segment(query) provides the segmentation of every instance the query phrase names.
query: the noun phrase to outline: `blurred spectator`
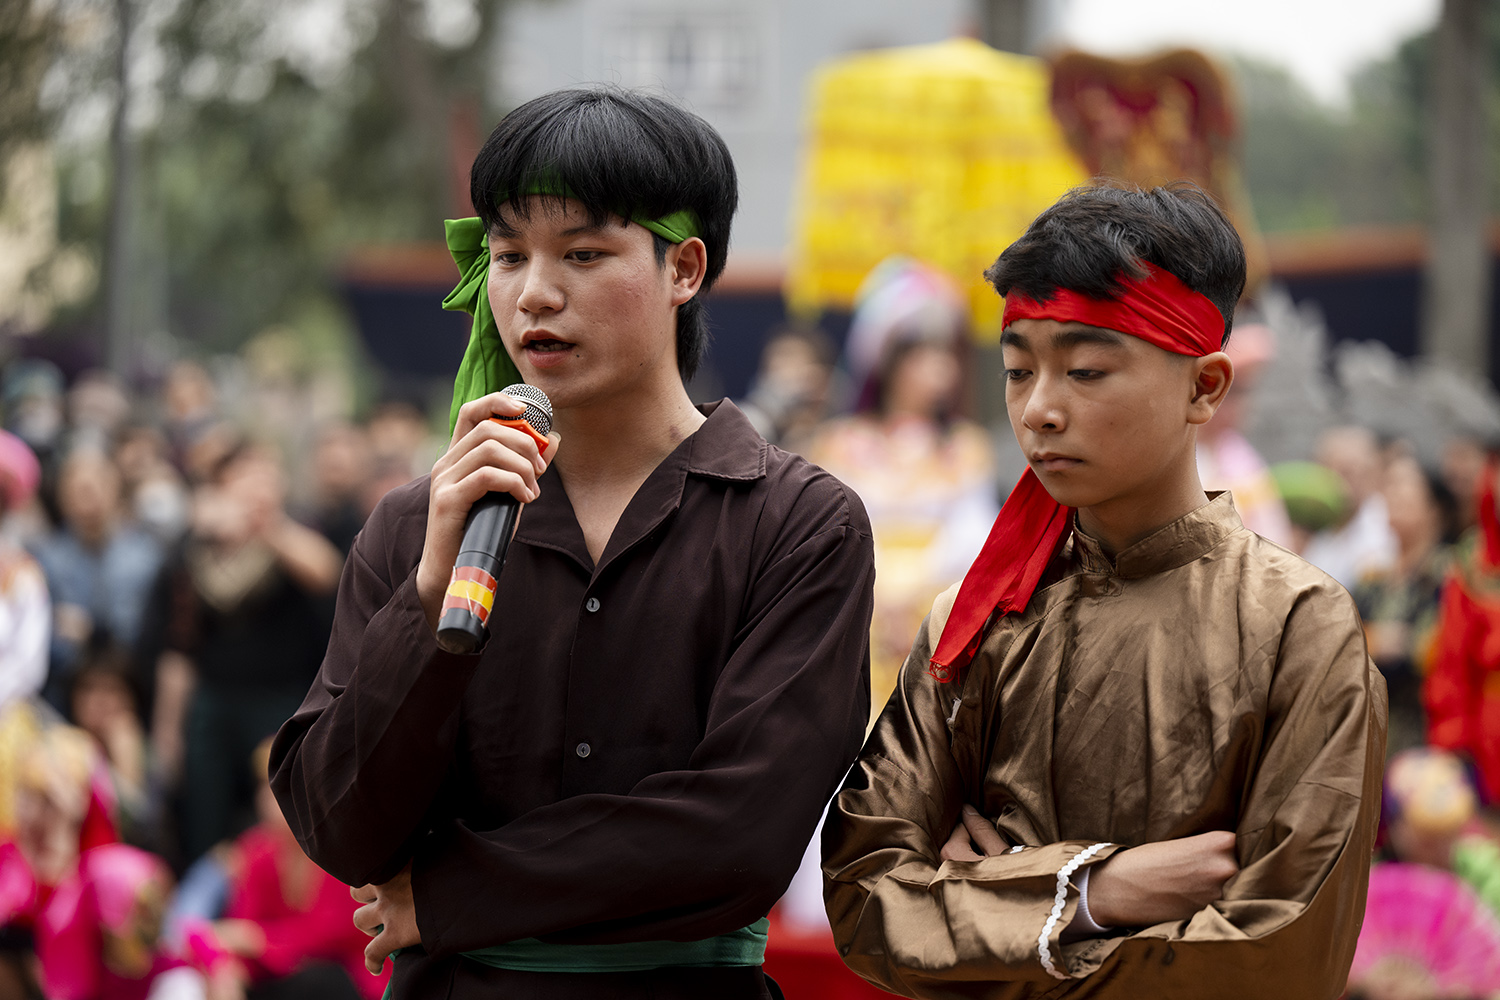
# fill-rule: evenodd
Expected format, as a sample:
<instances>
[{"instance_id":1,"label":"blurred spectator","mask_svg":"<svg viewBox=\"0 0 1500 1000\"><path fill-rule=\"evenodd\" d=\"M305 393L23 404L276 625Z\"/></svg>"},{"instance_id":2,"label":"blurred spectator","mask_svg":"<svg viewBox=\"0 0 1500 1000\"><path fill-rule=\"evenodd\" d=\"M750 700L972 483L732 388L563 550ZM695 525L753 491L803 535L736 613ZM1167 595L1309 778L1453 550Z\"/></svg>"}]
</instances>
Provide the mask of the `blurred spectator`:
<instances>
[{"instance_id":1,"label":"blurred spectator","mask_svg":"<svg viewBox=\"0 0 1500 1000\"><path fill-rule=\"evenodd\" d=\"M79 375L68 391L66 401L69 430L68 446L72 450L89 449L104 452L113 444L116 433L130 415L131 402L118 377L106 371L92 370Z\"/></svg>"},{"instance_id":2,"label":"blurred spectator","mask_svg":"<svg viewBox=\"0 0 1500 1000\"><path fill-rule=\"evenodd\" d=\"M363 952L368 940L352 923L355 904L347 887L312 863L297 844L268 784L269 738L256 748L250 770L257 783L256 802L258 823L235 840L201 859L184 881L216 882L223 888L204 897L208 913L173 908L184 937L195 937L200 951L208 951L213 1000L251 1000L274 997L280 1000L378 1000L390 976L390 966L377 978L364 969Z\"/></svg>"},{"instance_id":3,"label":"blurred spectator","mask_svg":"<svg viewBox=\"0 0 1500 1000\"><path fill-rule=\"evenodd\" d=\"M833 374L831 351L827 338L819 330L790 326L774 331L763 349L759 370L740 408L762 436L772 443L794 452L802 451L828 412Z\"/></svg>"},{"instance_id":4,"label":"blurred spectator","mask_svg":"<svg viewBox=\"0 0 1500 1000\"><path fill-rule=\"evenodd\" d=\"M114 457L122 476L127 508L135 521L165 545L175 543L186 529L188 516L188 495L181 476L169 460L165 437L154 426L132 425L122 428L117 437Z\"/></svg>"},{"instance_id":5,"label":"blurred spectator","mask_svg":"<svg viewBox=\"0 0 1500 1000\"><path fill-rule=\"evenodd\" d=\"M161 390L164 407L164 430L171 452L171 458L178 469L188 472L190 464L190 454L204 436L218 425L219 417L216 408L216 392L211 378L202 366L193 361L178 361L169 371Z\"/></svg>"},{"instance_id":6,"label":"blurred spectator","mask_svg":"<svg viewBox=\"0 0 1500 1000\"><path fill-rule=\"evenodd\" d=\"M20 359L9 364L0 378L0 402L4 402L5 428L27 443L46 465L63 432L65 415L63 392L64 380L61 372L53 363L40 359Z\"/></svg>"},{"instance_id":7,"label":"blurred spectator","mask_svg":"<svg viewBox=\"0 0 1500 1000\"><path fill-rule=\"evenodd\" d=\"M1478 526L1466 533L1457 546L1443 590L1430 670L1422 688L1423 700L1428 716L1428 742L1468 757L1478 768L1481 786L1489 801L1500 801L1500 684L1494 680L1500 673L1500 514L1495 507L1500 461L1492 454L1483 473L1478 504Z\"/></svg>"},{"instance_id":8,"label":"blurred spectator","mask_svg":"<svg viewBox=\"0 0 1500 1000\"><path fill-rule=\"evenodd\" d=\"M1312 538L1346 519L1350 508L1350 502L1343 480L1335 472L1318 463L1302 461L1279 462L1270 468L1269 472L1285 508L1291 527L1291 549L1300 555L1305 551Z\"/></svg>"},{"instance_id":9,"label":"blurred spectator","mask_svg":"<svg viewBox=\"0 0 1500 1000\"><path fill-rule=\"evenodd\" d=\"M34 553L45 574L52 600L53 616L49 671L44 693L51 705L65 713L71 674L85 643L96 630L102 630L110 639L133 652L139 638L146 602L164 556L159 542L130 523L123 505L121 474L112 461L98 450L84 449L69 454L59 472L58 499L62 520L61 527L34 545Z\"/></svg>"},{"instance_id":10,"label":"blurred spectator","mask_svg":"<svg viewBox=\"0 0 1500 1000\"><path fill-rule=\"evenodd\" d=\"M1478 498L1482 483L1487 454L1483 442L1471 436L1459 435L1445 442L1441 458L1441 467L1443 480L1456 499L1459 516L1459 531L1467 530L1476 523L1478 508Z\"/></svg>"},{"instance_id":11,"label":"blurred spectator","mask_svg":"<svg viewBox=\"0 0 1500 1000\"><path fill-rule=\"evenodd\" d=\"M11 535L11 520L29 505L35 495L41 476L40 464L31 450L18 436L0 430L0 709L19 699L29 697L41 689L47 675L51 607L42 568Z\"/></svg>"},{"instance_id":12,"label":"blurred spectator","mask_svg":"<svg viewBox=\"0 0 1500 1000\"><path fill-rule=\"evenodd\" d=\"M1302 553L1305 559L1331 575L1350 591L1365 573L1387 571L1396 560L1398 544L1390 525L1386 503L1380 491L1384 471L1380 446L1375 434L1364 427L1346 426L1327 430L1319 441L1315 460L1340 475L1353 505L1348 521L1313 536Z\"/></svg>"},{"instance_id":13,"label":"blurred spectator","mask_svg":"<svg viewBox=\"0 0 1500 1000\"><path fill-rule=\"evenodd\" d=\"M321 661L329 635L333 597L343 557L323 536L292 519L285 511L286 485L278 456L262 447L243 443L222 460L210 480L197 488L193 501L193 527L176 562L164 576L155 603L166 646L157 676L158 695L153 723L167 774L182 761L182 846L189 861L236 832L253 799L253 788L245 779L243 762L261 739L272 734L300 703ZM196 686L190 692L183 671L188 671Z\"/></svg>"},{"instance_id":14,"label":"blurred spectator","mask_svg":"<svg viewBox=\"0 0 1500 1000\"><path fill-rule=\"evenodd\" d=\"M1211 421L1199 430L1197 460L1202 487L1210 491L1230 490L1236 510L1247 528L1280 545L1292 547L1296 542L1287 512L1267 465L1240 430L1255 381L1275 352L1274 333L1262 324L1246 324L1235 328L1227 349L1234 366L1234 383L1231 391Z\"/></svg>"},{"instance_id":15,"label":"blurred spectator","mask_svg":"<svg viewBox=\"0 0 1500 1000\"><path fill-rule=\"evenodd\" d=\"M102 755L112 786L116 807L116 820L122 839L140 848L160 849L163 793L151 757L139 709L140 699L129 655L121 648L105 641L94 641L82 658L73 676L70 693L70 713L77 726L93 737Z\"/></svg>"},{"instance_id":16,"label":"blurred spectator","mask_svg":"<svg viewBox=\"0 0 1500 1000\"><path fill-rule=\"evenodd\" d=\"M1423 468L1415 458L1404 454L1389 463L1382 491L1399 548L1396 562L1386 571L1368 574L1357 583L1352 594L1363 620L1370 654L1386 678L1389 696L1389 730L1387 749L1388 755L1425 743L1425 716L1421 705L1420 686L1428 664L1443 582L1448 571L1457 520L1456 500L1438 475Z\"/></svg>"},{"instance_id":17,"label":"blurred spectator","mask_svg":"<svg viewBox=\"0 0 1500 1000\"><path fill-rule=\"evenodd\" d=\"M859 387L860 407L854 416L824 425L807 445L806 456L854 489L866 506L873 527L877 572L872 640L872 700L877 714L888 698L917 629L937 594L964 575L987 535L998 510L993 449L984 429L957 415L963 372L959 356L967 318L962 300L945 277L911 260L893 259L882 264L866 281L851 328L847 365L853 384Z\"/></svg>"},{"instance_id":18,"label":"blurred spectator","mask_svg":"<svg viewBox=\"0 0 1500 1000\"><path fill-rule=\"evenodd\" d=\"M1473 855L1493 852L1494 844L1474 823L1475 794L1457 757L1420 747L1399 753L1388 762L1382 808L1386 835L1385 858L1372 867L1365 915L1349 979L1349 996L1378 1000L1385 998L1444 998L1493 996L1500 988L1500 922L1469 881L1452 870L1474 871Z\"/></svg>"},{"instance_id":19,"label":"blurred spectator","mask_svg":"<svg viewBox=\"0 0 1500 1000\"><path fill-rule=\"evenodd\" d=\"M346 555L372 507L366 507L367 494L373 475L373 453L368 437L362 429L346 423L338 423L326 427L319 433L308 461L308 481L312 489L311 503L305 520L318 530Z\"/></svg>"}]
</instances>

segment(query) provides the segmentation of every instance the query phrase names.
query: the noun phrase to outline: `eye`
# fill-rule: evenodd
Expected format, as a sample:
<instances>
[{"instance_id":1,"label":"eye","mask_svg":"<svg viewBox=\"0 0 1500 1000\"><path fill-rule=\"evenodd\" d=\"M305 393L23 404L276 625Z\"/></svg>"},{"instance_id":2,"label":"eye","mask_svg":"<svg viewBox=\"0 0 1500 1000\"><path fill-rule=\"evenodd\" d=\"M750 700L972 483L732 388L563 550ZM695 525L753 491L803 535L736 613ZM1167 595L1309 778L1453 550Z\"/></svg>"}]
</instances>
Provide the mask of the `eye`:
<instances>
[{"instance_id":1,"label":"eye","mask_svg":"<svg viewBox=\"0 0 1500 1000\"><path fill-rule=\"evenodd\" d=\"M603 256L602 251L594 250L575 250L570 252L569 256L578 263L588 263L597 260Z\"/></svg>"},{"instance_id":2,"label":"eye","mask_svg":"<svg viewBox=\"0 0 1500 1000\"><path fill-rule=\"evenodd\" d=\"M1026 370L1009 368L1004 369L1003 376L1007 382L1012 382L1020 380L1028 376L1030 372Z\"/></svg>"},{"instance_id":3,"label":"eye","mask_svg":"<svg viewBox=\"0 0 1500 1000\"><path fill-rule=\"evenodd\" d=\"M512 266L519 263L524 260L524 256L518 252L510 251L502 251L494 254L492 260L494 262Z\"/></svg>"},{"instance_id":4,"label":"eye","mask_svg":"<svg viewBox=\"0 0 1500 1000\"><path fill-rule=\"evenodd\" d=\"M1074 369L1069 371L1069 376L1073 378L1086 381L1095 380L1104 376L1105 372L1099 370L1087 369Z\"/></svg>"}]
</instances>

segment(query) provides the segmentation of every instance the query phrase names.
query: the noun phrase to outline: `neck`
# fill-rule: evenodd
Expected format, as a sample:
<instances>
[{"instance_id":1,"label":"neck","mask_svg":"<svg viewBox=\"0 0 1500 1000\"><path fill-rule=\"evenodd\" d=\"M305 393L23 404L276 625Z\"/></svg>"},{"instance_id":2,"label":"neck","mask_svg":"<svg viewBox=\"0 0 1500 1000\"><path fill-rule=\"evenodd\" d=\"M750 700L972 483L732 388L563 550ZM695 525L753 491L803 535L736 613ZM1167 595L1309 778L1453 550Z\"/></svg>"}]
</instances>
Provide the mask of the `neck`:
<instances>
[{"instance_id":1,"label":"neck","mask_svg":"<svg viewBox=\"0 0 1500 1000\"><path fill-rule=\"evenodd\" d=\"M705 417L697 410L674 371L672 382L655 392L636 392L625 398L597 402L557 411L555 425L563 440L555 464L566 483L640 481L704 422Z\"/></svg>"},{"instance_id":2,"label":"neck","mask_svg":"<svg viewBox=\"0 0 1500 1000\"><path fill-rule=\"evenodd\" d=\"M1207 503L1208 499L1199 479L1194 455L1195 447L1189 446L1185 460L1179 459L1163 477L1152 482L1149 489L1142 489L1095 505L1078 508L1079 524L1083 531L1099 542L1106 552L1113 556Z\"/></svg>"}]
</instances>

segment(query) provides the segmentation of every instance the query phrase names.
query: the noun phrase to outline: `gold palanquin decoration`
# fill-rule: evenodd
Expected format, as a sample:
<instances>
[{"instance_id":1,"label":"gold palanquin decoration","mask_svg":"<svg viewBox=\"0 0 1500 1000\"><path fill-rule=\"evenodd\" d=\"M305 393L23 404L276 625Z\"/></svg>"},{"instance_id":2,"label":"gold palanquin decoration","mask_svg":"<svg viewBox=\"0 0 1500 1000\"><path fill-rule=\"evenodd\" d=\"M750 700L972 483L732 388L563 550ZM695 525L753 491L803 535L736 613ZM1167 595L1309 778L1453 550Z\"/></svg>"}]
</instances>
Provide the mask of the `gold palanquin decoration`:
<instances>
[{"instance_id":1,"label":"gold palanquin decoration","mask_svg":"<svg viewBox=\"0 0 1500 1000\"><path fill-rule=\"evenodd\" d=\"M1003 53L968 38L935 44L879 50L840 59L822 67L811 83L806 142L794 213L786 292L790 311L802 315L852 307L856 291L873 266L892 254L910 255L947 273L965 290L979 341L997 341L1002 301L982 277L983 272L1041 211L1069 189L1087 182L1089 176L1069 148L1049 109L1050 72L1042 60Z\"/></svg>"}]
</instances>

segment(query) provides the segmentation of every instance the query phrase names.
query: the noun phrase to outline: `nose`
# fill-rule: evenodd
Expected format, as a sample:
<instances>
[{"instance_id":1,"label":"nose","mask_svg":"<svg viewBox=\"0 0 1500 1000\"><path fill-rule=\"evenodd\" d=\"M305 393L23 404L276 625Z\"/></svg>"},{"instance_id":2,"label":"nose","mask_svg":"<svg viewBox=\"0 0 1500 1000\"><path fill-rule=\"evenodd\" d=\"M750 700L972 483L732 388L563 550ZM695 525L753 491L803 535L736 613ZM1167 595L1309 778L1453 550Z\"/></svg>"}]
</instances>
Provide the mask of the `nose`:
<instances>
[{"instance_id":1,"label":"nose","mask_svg":"<svg viewBox=\"0 0 1500 1000\"><path fill-rule=\"evenodd\" d=\"M558 280L559 274L539 255L527 261L521 289L517 301L517 308L524 313L535 314L560 311L566 303L566 297Z\"/></svg>"},{"instance_id":2,"label":"nose","mask_svg":"<svg viewBox=\"0 0 1500 1000\"><path fill-rule=\"evenodd\" d=\"M1022 415L1022 421L1025 427L1035 433L1058 433L1066 428L1066 412L1064 404L1064 389L1059 380L1042 373L1036 373L1032 380L1031 390L1026 399Z\"/></svg>"}]
</instances>

